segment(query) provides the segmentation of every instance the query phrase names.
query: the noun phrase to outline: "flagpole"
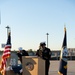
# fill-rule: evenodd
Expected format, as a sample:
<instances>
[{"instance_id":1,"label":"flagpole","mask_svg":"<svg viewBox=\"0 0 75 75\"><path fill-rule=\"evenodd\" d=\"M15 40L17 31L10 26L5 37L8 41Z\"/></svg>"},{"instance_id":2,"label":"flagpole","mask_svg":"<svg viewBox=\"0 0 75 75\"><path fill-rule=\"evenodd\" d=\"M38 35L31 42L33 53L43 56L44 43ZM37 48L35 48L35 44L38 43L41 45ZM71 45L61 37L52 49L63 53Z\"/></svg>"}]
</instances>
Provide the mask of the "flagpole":
<instances>
[{"instance_id":1,"label":"flagpole","mask_svg":"<svg viewBox=\"0 0 75 75\"><path fill-rule=\"evenodd\" d=\"M1 10L0 12L0 25L1 23Z\"/></svg>"}]
</instances>

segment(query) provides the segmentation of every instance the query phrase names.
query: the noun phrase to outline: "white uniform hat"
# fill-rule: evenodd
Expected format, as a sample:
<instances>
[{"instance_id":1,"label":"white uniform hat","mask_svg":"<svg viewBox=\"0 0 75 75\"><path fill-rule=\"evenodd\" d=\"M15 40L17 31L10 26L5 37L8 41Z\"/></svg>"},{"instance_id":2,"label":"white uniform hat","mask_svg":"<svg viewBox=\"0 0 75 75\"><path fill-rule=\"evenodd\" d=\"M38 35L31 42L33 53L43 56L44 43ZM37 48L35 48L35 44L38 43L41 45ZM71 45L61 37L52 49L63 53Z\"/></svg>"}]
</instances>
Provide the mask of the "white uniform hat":
<instances>
[{"instance_id":1,"label":"white uniform hat","mask_svg":"<svg viewBox=\"0 0 75 75\"><path fill-rule=\"evenodd\" d=\"M23 50L22 47L19 47L18 50L21 50L19 51Z\"/></svg>"}]
</instances>

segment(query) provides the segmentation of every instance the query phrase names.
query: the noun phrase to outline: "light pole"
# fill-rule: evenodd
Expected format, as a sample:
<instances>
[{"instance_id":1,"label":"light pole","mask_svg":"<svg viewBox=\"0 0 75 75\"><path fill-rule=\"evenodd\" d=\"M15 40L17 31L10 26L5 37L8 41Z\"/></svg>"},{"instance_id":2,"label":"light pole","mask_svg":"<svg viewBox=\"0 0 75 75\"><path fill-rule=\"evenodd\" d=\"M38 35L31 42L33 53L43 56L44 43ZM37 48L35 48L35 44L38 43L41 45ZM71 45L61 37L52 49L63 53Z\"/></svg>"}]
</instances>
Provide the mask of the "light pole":
<instances>
[{"instance_id":1,"label":"light pole","mask_svg":"<svg viewBox=\"0 0 75 75\"><path fill-rule=\"evenodd\" d=\"M10 27L9 26L4 27L7 28L7 36L8 38L8 34Z\"/></svg>"},{"instance_id":2,"label":"light pole","mask_svg":"<svg viewBox=\"0 0 75 75\"><path fill-rule=\"evenodd\" d=\"M48 46L48 37L49 33L46 33L47 37L47 48Z\"/></svg>"}]
</instances>

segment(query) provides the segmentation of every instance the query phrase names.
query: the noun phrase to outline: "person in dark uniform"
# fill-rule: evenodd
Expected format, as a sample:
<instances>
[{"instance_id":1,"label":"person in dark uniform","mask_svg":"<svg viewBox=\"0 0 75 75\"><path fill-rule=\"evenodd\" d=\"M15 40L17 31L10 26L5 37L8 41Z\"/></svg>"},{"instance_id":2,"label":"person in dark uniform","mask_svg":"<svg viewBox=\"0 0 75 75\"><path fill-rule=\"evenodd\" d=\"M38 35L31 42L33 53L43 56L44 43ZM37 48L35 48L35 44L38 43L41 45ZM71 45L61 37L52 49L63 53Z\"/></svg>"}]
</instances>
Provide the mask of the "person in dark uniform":
<instances>
[{"instance_id":1,"label":"person in dark uniform","mask_svg":"<svg viewBox=\"0 0 75 75\"><path fill-rule=\"evenodd\" d=\"M45 60L45 75L48 75L48 73L50 65L51 52L51 51L48 47L47 49L45 42L41 42L39 48L36 53L36 55L40 57Z\"/></svg>"},{"instance_id":2,"label":"person in dark uniform","mask_svg":"<svg viewBox=\"0 0 75 75\"><path fill-rule=\"evenodd\" d=\"M19 52L18 50L17 55L21 63L21 64L14 66L12 66L12 70L17 74L22 75L22 56L29 56L26 50L23 50L22 47L19 47Z\"/></svg>"},{"instance_id":3,"label":"person in dark uniform","mask_svg":"<svg viewBox=\"0 0 75 75\"><path fill-rule=\"evenodd\" d=\"M18 53L17 51L17 55L21 63L22 63L22 56L29 56L27 51L22 49L22 47L20 47Z\"/></svg>"}]
</instances>

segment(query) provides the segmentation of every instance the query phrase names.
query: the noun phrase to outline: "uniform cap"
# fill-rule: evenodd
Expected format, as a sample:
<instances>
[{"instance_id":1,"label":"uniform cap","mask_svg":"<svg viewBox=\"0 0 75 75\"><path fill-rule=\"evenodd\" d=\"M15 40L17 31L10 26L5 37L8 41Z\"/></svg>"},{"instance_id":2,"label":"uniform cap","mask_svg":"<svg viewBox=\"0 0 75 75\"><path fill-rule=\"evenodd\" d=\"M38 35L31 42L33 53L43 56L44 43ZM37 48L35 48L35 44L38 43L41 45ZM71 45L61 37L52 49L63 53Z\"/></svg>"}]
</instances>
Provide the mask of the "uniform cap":
<instances>
[{"instance_id":1,"label":"uniform cap","mask_svg":"<svg viewBox=\"0 0 75 75\"><path fill-rule=\"evenodd\" d=\"M46 42L41 42L40 45L41 46L47 45L44 43Z\"/></svg>"},{"instance_id":2,"label":"uniform cap","mask_svg":"<svg viewBox=\"0 0 75 75\"><path fill-rule=\"evenodd\" d=\"M19 51L23 50L22 47L19 47L18 50L21 50Z\"/></svg>"}]
</instances>

